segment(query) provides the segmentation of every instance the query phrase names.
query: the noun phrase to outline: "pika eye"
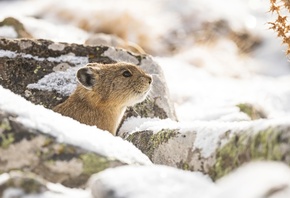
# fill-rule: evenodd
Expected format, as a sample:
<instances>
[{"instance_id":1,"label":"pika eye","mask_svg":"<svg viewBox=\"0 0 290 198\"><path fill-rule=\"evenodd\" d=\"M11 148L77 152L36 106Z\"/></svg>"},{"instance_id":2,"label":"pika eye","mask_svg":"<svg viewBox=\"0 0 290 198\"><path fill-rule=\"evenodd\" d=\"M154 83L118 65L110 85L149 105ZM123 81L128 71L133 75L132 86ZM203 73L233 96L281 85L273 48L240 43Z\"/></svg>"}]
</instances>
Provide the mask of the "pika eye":
<instances>
[{"instance_id":1,"label":"pika eye","mask_svg":"<svg viewBox=\"0 0 290 198\"><path fill-rule=\"evenodd\" d=\"M133 74L129 71L127 70L125 71L121 74L125 77L131 77L132 75Z\"/></svg>"}]
</instances>

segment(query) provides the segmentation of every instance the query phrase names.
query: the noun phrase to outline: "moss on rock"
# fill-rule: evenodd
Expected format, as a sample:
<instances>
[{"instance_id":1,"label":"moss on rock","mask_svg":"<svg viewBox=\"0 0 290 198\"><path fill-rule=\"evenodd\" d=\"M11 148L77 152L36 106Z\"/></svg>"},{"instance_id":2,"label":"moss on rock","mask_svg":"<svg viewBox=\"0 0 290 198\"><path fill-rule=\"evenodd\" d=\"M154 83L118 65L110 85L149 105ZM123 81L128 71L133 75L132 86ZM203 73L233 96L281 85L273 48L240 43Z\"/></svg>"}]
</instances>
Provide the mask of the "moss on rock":
<instances>
[{"instance_id":1,"label":"moss on rock","mask_svg":"<svg viewBox=\"0 0 290 198\"><path fill-rule=\"evenodd\" d=\"M100 156L97 155L93 153L88 153L80 155L80 159L82 160L83 164L83 173L86 174L90 175L96 173L100 172L100 171L104 170L110 166L110 163L107 158Z\"/></svg>"},{"instance_id":2,"label":"moss on rock","mask_svg":"<svg viewBox=\"0 0 290 198\"><path fill-rule=\"evenodd\" d=\"M243 103L236 105L240 110L242 112L246 114L253 120L259 119L262 118L266 118L266 114L260 109L256 107L251 104L247 103Z\"/></svg>"},{"instance_id":3,"label":"moss on rock","mask_svg":"<svg viewBox=\"0 0 290 198\"><path fill-rule=\"evenodd\" d=\"M178 130L162 129L161 131L155 134L154 135L153 131L147 131L137 132L128 136L126 139L131 142L138 148L146 155L152 160L153 155L156 148L157 148L162 144L168 142L169 139L176 136L178 134Z\"/></svg>"},{"instance_id":4,"label":"moss on rock","mask_svg":"<svg viewBox=\"0 0 290 198\"><path fill-rule=\"evenodd\" d=\"M231 138L229 142L217 150L216 155L216 163L209 172L210 176L214 179L217 179L225 175L234 169L240 166L246 162L257 160L272 160L283 161L290 165L290 160L284 160L290 158L289 147L290 139L288 134L289 130L283 130L268 128L252 135L251 136L252 131L248 131L244 133L237 134Z\"/></svg>"}]
</instances>

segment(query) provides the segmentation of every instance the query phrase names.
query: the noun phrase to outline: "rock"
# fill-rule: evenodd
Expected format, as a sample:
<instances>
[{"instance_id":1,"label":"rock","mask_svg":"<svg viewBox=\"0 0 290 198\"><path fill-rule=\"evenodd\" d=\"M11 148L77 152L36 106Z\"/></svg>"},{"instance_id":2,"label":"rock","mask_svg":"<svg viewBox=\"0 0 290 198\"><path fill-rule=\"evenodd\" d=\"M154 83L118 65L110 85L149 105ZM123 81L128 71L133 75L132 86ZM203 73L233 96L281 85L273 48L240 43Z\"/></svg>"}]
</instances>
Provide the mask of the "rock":
<instances>
[{"instance_id":1,"label":"rock","mask_svg":"<svg viewBox=\"0 0 290 198\"><path fill-rule=\"evenodd\" d=\"M68 187L84 187L89 177L93 174L108 168L129 164L151 164L149 159L131 144L118 137L113 136L107 132L102 131L93 126L83 125L72 119L56 113L39 105L37 106L8 90L3 89L0 85L0 173L8 172L15 170L32 173L50 182L59 183Z\"/></svg>"},{"instance_id":2,"label":"rock","mask_svg":"<svg viewBox=\"0 0 290 198\"><path fill-rule=\"evenodd\" d=\"M140 54L145 54L145 52L141 47L136 44L132 42L126 41L115 35L101 33L97 33L92 35L85 41L85 44L90 45L102 45L125 49L125 50Z\"/></svg>"},{"instance_id":3,"label":"rock","mask_svg":"<svg viewBox=\"0 0 290 198\"><path fill-rule=\"evenodd\" d=\"M68 188L59 184L54 184L50 183L34 174L30 173L14 172L1 174L0 177L1 182L0 185L0 196L4 198L28 197L53 197L64 198L71 197L86 198L90 198L90 191L86 190L78 189L74 189Z\"/></svg>"},{"instance_id":4,"label":"rock","mask_svg":"<svg viewBox=\"0 0 290 198\"><path fill-rule=\"evenodd\" d=\"M51 182L58 183L71 187L84 187L84 186L91 174L101 171L109 167L113 167L126 164L118 160L111 160L104 156L70 145L58 142L54 137L50 137L35 130L27 127L16 121L17 117L0 111L0 130L1 134L0 143L0 156L1 161L0 166L0 172L8 172L14 170L20 170L32 172Z\"/></svg>"},{"instance_id":5,"label":"rock","mask_svg":"<svg viewBox=\"0 0 290 198\"><path fill-rule=\"evenodd\" d=\"M207 197L207 193L215 191L215 187L209 178L199 173L194 173L180 170L169 167L157 165L152 166L126 166L118 168L109 169L98 174L92 177L90 182L93 196L95 198L119 198L117 197L136 198L154 197L163 198L177 198L175 197L189 198L193 196L198 197Z\"/></svg>"},{"instance_id":6,"label":"rock","mask_svg":"<svg viewBox=\"0 0 290 198\"><path fill-rule=\"evenodd\" d=\"M125 61L133 63L140 66L153 77L153 87L146 101L128 109L125 114L125 118L132 116L168 118L176 120L175 112L169 99L168 92L162 71L158 65L152 59L149 55L135 55L129 52L119 49L103 46L88 46L75 44L61 43L57 43L47 40L15 39L0 39L0 85L24 97L28 100L36 104L40 104L48 108L52 108L66 99L72 93L76 86L75 73L78 68L90 62L110 63L120 61Z\"/></svg>"},{"instance_id":7,"label":"rock","mask_svg":"<svg viewBox=\"0 0 290 198\"><path fill-rule=\"evenodd\" d=\"M243 112L249 116L252 120L264 118L267 118L266 114L261 108L257 107L254 105L247 103L243 103L236 105L240 110L242 112Z\"/></svg>"},{"instance_id":8,"label":"rock","mask_svg":"<svg viewBox=\"0 0 290 198\"><path fill-rule=\"evenodd\" d=\"M215 180L225 175L245 163L254 160L269 160L282 161L290 166L290 143L290 126L289 117L283 119L263 120L240 122L216 122L198 121L190 123L179 123L168 120L150 119L145 119L141 121L136 118L129 119L125 122L120 130L120 134L126 139L131 142L151 159L153 163L166 165L186 170L199 171L210 175L211 178Z\"/></svg>"}]
</instances>

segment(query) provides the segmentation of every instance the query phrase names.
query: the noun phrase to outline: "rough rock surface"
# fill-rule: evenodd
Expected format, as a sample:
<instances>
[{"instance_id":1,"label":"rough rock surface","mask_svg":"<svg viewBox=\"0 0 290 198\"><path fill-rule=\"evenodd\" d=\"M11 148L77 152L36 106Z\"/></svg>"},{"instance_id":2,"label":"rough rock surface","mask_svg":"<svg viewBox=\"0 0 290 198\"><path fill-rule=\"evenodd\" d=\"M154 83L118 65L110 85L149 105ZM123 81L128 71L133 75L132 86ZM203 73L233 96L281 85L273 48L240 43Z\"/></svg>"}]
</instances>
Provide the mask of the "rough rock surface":
<instances>
[{"instance_id":1,"label":"rough rock surface","mask_svg":"<svg viewBox=\"0 0 290 198\"><path fill-rule=\"evenodd\" d=\"M91 198L90 192L82 189L68 188L59 184L53 184L42 178L32 173L25 173L17 171L15 171L8 173L4 173L0 175L0 181L1 179L0 188L0 197L5 198L11 198L42 197L46 197L53 198L51 197L64 198L74 197L83 198Z\"/></svg>"},{"instance_id":2,"label":"rough rock surface","mask_svg":"<svg viewBox=\"0 0 290 198\"><path fill-rule=\"evenodd\" d=\"M57 43L46 40L16 39L6 39L0 39L0 49L1 53L0 62L0 85L24 97L28 100L36 104L40 104L48 108L52 108L65 100L74 89L76 85L76 81L74 77L77 68L83 66L89 62L110 63L120 61L125 61L133 63L140 66L147 72L153 76L153 86L151 91L147 100L133 107L129 108L125 114L125 117L136 116L149 117L170 118L176 120L174 110L168 96L168 92L162 71L158 65L154 62L150 56L146 55L135 55L129 52L119 49L103 46L88 46L75 44L61 43Z\"/></svg>"},{"instance_id":3,"label":"rough rock surface","mask_svg":"<svg viewBox=\"0 0 290 198\"><path fill-rule=\"evenodd\" d=\"M183 126L179 123L173 123L173 126L168 127L171 123L158 126L157 129L151 130L155 125L150 126L150 121L148 121L147 130L146 127L140 130L130 134L123 133L122 127L120 131L124 138L131 142L151 159L153 163L167 165L186 170L196 171L200 171L206 174L209 174L211 178L215 180L225 175L246 162L257 160L266 160L283 161L290 166L290 140L289 136L290 130L290 125L286 119L284 120L263 120L235 123L218 123L212 124L208 122L198 123L193 123L188 126Z\"/></svg>"},{"instance_id":4,"label":"rough rock surface","mask_svg":"<svg viewBox=\"0 0 290 198\"><path fill-rule=\"evenodd\" d=\"M108 157L71 145L60 143L53 137L41 133L41 132L23 125L17 119L17 115L11 115L0 110L0 173L9 172L15 170L20 170L24 172L34 173L42 178L55 183L60 183L66 186L73 187L84 187L89 177L94 173L96 173L110 167L124 165L125 163L118 160L108 158Z\"/></svg>"}]
</instances>

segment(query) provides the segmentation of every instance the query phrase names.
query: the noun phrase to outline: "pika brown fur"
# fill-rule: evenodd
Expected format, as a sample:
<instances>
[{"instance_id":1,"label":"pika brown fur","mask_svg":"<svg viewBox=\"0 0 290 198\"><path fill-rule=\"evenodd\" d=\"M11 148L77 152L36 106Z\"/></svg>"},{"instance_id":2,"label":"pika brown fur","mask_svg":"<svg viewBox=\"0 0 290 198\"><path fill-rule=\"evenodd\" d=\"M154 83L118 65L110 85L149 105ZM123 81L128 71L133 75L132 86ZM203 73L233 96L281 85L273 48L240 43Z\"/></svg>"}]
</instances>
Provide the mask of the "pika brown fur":
<instances>
[{"instance_id":1,"label":"pika brown fur","mask_svg":"<svg viewBox=\"0 0 290 198\"><path fill-rule=\"evenodd\" d=\"M77 71L77 75L78 85L76 89L66 101L56 106L53 110L65 116L68 116L82 123L89 125L95 125L99 128L108 131L114 135L125 111L127 106L131 106L144 100L149 92L152 81L152 78L137 66L130 63L121 62L121 63L108 64L90 63Z\"/></svg>"}]
</instances>

